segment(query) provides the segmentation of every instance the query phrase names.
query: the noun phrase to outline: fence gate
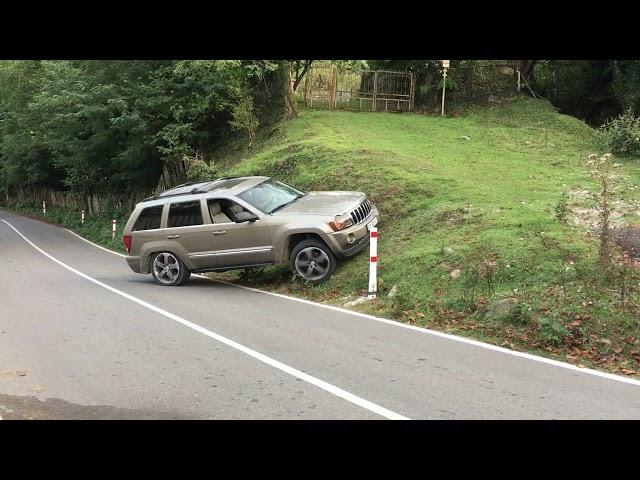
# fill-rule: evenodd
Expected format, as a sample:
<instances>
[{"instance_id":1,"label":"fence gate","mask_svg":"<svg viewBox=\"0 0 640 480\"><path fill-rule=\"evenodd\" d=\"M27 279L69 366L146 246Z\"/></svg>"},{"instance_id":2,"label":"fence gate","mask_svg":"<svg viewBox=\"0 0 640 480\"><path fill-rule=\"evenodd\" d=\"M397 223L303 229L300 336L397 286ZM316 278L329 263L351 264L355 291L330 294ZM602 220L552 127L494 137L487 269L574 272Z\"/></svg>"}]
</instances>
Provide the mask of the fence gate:
<instances>
[{"instance_id":1,"label":"fence gate","mask_svg":"<svg viewBox=\"0 0 640 480\"><path fill-rule=\"evenodd\" d=\"M310 69L306 76L304 92L305 103L310 107L379 111L412 111L414 106L415 86L415 80L411 72L384 71L380 70L354 70L338 69L334 66L318 66Z\"/></svg>"}]
</instances>

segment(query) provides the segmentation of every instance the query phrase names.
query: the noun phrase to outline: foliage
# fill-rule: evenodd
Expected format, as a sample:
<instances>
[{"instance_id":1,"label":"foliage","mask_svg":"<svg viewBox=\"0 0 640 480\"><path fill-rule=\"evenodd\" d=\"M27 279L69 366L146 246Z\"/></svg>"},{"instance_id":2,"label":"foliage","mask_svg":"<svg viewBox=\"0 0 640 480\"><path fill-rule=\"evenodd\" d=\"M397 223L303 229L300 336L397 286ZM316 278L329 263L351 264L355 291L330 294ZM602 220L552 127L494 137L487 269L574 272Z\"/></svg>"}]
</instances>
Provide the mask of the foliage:
<instances>
[{"instance_id":1,"label":"foliage","mask_svg":"<svg viewBox=\"0 0 640 480\"><path fill-rule=\"evenodd\" d=\"M187 171L187 179L190 181L201 181L210 180L219 177L219 169L212 163L207 163L202 160L194 160L190 165Z\"/></svg>"},{"instance_id":2,"label":"foliage","mask_svg":"<svg viewBox=\"0 0 640 480\"><path fill-rule=\"evenodd\" d=\"M612 248L612 244L610 224L612 196L616 185L617 177L612 170L620 165L613 163L611 154L607 153L598 158L595 154L591 155L586 164L591 168L591 175L600 185L599 203L598 207L600 212L600 261L603 267L608 269L611 265Z\"/></svg>"},{"instance_id":3,"label":"foliage","mask_svg":"<svg viewBox=\"0 0 640 480\"><path fill-rule=\"evenodd\" d=\"M593 125L600 125L609 119L629 109L636 113L640 112L640 60L543 60L537 62L534 68L532 81L534 89L563 111L586 121Z\"/></svg>"},{"instance_id":4,"label":"foliage","mask_svg":"<svg viewBox=\"0 0 640 480\"><path fill-rule=\"evenodd\" d=\"M567 219L568 211L568 195L566 191L563 191L558 202L554 207L555 217L560 223L566 223Z\"/></svg>"},{"instance_id":5,"label":"foliage","mask_svg":"<svg viewBox=\"0 0 640 480\"><path fill-rule=\"evenodd\" d=\"M233 106L232 113L232 119L229 123L234 130L244 130L248 136L249 145L250 147L256 135L259 125L259 121L254 113L253 105L253 101L250 95L246 94L241 96L237 103Z\"/></svg>"},{"instance_id":6,"label":"foliage","mask_svg":"<svg viewBox=\"0 0 640 480\"><path fill-rule=\"evenodd\" d=\"M560 344L562 340L565 336L569 335L569 331L560 323L556 319L552 318L543 317L539 319L541 336L545 341L549 343Z\"/></svg>"},{"instance_id":7,"label":"foliage","mask_svg":"<svg viewBox=\"0 0 640 480\"><path fill-rule=\"evenodd\" d=\"M624 113L604 124L600 129L600 141L603 148L614 153L623 154L640 155L640 117L634 115L630 109Z\"/></svg>"},{"instance_id":8,"label":"foliage","mask_svg":"<svg viewBox=\"0 0 640 480\"><path fill-rule=\"evenodd\" d=\"M196 151L209 151L222 144L237 129L243 130L252 141L260 125L267 125L283 116L286 75L282 62L257 60L225 61L184 60L177 61L0 61L0 185L4 190L33 185L46 185L57 189L65 188L80 195L145 191L155 188L165 163L178 161Z\"/></svg>"}]
</instances>

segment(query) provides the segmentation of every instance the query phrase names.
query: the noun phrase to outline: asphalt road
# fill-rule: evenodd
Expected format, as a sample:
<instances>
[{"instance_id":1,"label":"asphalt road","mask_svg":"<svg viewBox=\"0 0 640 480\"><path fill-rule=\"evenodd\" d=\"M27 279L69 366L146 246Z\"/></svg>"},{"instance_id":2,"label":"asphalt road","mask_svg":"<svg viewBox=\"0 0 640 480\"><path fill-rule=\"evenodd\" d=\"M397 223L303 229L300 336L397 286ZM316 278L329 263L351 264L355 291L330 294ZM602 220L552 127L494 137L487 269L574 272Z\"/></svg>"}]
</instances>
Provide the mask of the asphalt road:
<instances>
[{"instance_id":1,"label":"asphalt road","mask_svg":"<svg viewBox=\"0 0 640 480\"><path fill-rule=\"evenodd\" d=\"M0 210L0 416L5 419L441 419L640 419L640 383L516 355L504 351L346 312L193 277L186 286L174 288L156 286L150 277L132 273L123 258L92 245L63 229Z\"/></svg>"}]
</instances>

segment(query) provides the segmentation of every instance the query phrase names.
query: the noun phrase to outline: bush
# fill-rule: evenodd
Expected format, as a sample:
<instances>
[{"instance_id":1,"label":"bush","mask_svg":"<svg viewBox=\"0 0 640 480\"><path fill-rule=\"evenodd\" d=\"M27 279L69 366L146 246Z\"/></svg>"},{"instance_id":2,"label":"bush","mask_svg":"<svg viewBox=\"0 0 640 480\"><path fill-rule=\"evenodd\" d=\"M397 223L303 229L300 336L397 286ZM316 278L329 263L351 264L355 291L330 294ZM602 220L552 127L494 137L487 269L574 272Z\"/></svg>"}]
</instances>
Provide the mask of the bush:
<instances>
[{"instance_id":1,"label":"bush","mask_svg":"<svg viewBox=\"0 0 640 480\"><path fill-rule=\"evenodd\" d=\"M217 167L212 163L207 164L204 160L194 160L190 165L186 173L187 179L190 181L201 181L210 180L219 177L219 171Z\"/></svg>"},{"instance_id":2,"label":"bush","mask_svg":"<svg viewBox=\"0 0 640 480\"><path fill-rule=\"evenodd\" d=\"M555 218L561 223L566 223L568 214L568 200L569 198L567 192L563 191L559 200L554 209L555 213Z\"/></svg>"},{"instance_id":3,"label":"bush","mask_svg":"<svg viewBox=\"0 0 640 480\"><path fill-rule=\"evenodd\" d=\"M633 115L630 110L625 113L620 115L616 118L611 120L600 127L601 141L602 146L608 151L623 154L640 155L640 118Z\"/></svg>"}]
</instances>

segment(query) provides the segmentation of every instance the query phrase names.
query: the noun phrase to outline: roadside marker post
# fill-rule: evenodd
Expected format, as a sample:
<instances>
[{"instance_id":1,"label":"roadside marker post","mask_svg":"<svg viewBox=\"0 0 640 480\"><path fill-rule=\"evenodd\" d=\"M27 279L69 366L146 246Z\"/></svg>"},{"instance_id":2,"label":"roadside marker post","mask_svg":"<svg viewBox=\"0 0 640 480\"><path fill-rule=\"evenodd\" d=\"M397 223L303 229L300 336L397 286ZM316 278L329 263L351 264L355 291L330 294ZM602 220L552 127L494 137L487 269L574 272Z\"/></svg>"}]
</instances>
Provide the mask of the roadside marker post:
<instances>
[{"instance_id":1,"label":"roadside marker post","mask_svg":"<svg viewBox=\"0 0 640 480\"><path fill-rule=\"evenodd\" d=\"M112 240L116 239L115 238L116 230L116 219L113 219L112 222Z\"/></svg>"},{"instance_id":2,"label":"roadside marker post","mask_svg":"<svg viewBox=\"0 0 640 480\"><path fill-rule=\"evenodd\" d=\"M46 214L46 204L44 200L43 199L42 206L43 210L43 214Z\"/></svg>"},{"instance_id":3,"label":"roadside marker post","mask_svg":"<svg viewBox=\"0 0 640 480\"><path fill-rule=\"evenodd\" d=\"M81 212L81 222L83 225L85 216L85 212L83 209Z\"/></svg>"},{"instance_id":4,"label":"roadside marker post","mask_svg":"<svg viewBox=\"0 0 640 480\"><path fill-rule=\"evenodd\" d=\"M371 299L376 298L377 286L377 227L371 227L369 232L370 238L370 262L369 277L368 298Z\"/></svg>"}]
</instances>

